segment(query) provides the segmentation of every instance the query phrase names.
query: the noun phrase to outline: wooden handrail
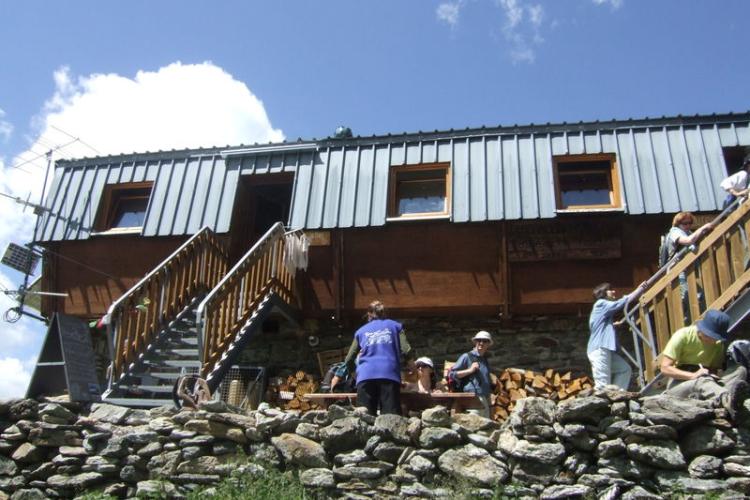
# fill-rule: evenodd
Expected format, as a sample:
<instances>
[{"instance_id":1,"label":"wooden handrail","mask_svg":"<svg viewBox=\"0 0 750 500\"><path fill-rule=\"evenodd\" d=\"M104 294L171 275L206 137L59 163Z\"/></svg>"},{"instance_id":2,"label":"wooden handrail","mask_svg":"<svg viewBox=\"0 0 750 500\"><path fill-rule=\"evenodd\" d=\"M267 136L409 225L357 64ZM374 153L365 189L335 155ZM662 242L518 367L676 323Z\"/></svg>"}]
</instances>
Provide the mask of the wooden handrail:
<instances>
[{"instance_id":1,"label":"wooden handrail","mask_svg":"<svg viewBox=\"0 0 750 500\"><path fill-rule=\"evenodd\" d=\"M673 332L700 318L707 309L725 309L750 282L750 270L745 269L745 262L748 257L747 235L750 230L750 202L738 203L723 212L714 222L715 227L690 250L686 250L647 281L647 289L637 302L631 302L626 309L626 318L634 334L634 341L642 375L646 382L652 380L656 372L656 358L666 345ZM679 275L684 275L687 285L687 299L683 301Z\"/></svg>"},{"instance_id":2,"label":"wooden handrail","mask_svg":"<svg viewBox=\"0 0 750 500\"><path fill-rule=\"evenodd\" d=\"M204 299L197 308L197 318L201 359L201 375L206 378L215 365L267 295L272 292L291 305L295 299L294 288L295 274L288 269L284 262L285 249L284 224L276 223L239 261Z\"/></svg>"},{"instance_id":3,"label":"wooden handrail","mask_svg":"<svg viewBox=\"0 0 750 500\"><path fill-rule=\"evenodd\" d=\"M108 333L112 360L110 382L116 381L149 345L167 321L171 320L191 302L197 292L213 289L225 273L228 266L228 253L225 247L208 227L204 227L184 243L114 303L110 307L107 313Z\"/></svg>"}]
</instances>

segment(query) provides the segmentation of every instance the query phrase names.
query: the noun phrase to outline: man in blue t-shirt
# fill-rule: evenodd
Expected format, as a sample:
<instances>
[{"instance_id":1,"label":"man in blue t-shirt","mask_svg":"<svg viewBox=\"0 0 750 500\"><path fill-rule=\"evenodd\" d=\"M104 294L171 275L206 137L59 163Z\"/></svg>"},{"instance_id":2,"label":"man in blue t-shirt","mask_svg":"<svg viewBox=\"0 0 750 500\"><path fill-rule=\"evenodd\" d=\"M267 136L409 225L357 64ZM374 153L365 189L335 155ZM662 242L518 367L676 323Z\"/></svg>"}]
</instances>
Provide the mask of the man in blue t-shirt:
<instances>
[{"instance_id":1,"label":"man in blue t-shirt","mask_svg":"<svg viewBox=\"0 0 750 500\"><path fill-rule=\"evenodd\" d=\"M400 323L385 318L385 307L380 301L373 301L368 307L366 324L357 330L345 361L349 370L354 370L355 359L357 362L356 370L357 396L358 404L367 407L369 414L376 415L379 409L381 414L401 414L400 396L401 374L401 355L410 356L411 350Z\"/></svg>"}]
</instances>

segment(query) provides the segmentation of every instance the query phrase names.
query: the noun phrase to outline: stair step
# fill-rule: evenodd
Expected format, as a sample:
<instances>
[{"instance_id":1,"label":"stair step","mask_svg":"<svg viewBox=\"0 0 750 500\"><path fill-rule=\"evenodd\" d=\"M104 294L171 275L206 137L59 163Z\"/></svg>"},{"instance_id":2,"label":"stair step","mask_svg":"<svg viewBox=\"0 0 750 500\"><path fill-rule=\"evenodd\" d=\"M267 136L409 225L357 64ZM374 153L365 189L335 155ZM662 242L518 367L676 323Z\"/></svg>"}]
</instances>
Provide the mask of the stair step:
<instances>
[{"instance_id":1,"label":"stair step","mask_svg":"<svg viewBox=\"0 0 750 500\"><path fill-rule=\"evenodd\" d=\"M166 393L171 394L174 385L169 385L141 385L135 386L140 390L153 393Z\"/></svg>"},{"instance_id":2,"label":"stair step","mask_svg":"<svg viewBox=\"0 0 750 500\"><path fill-rule=\"evenodd\" d=\"M174 406L174 402L170 399L159 399L137 398L109 397L102 400L105 402L119 406L132 407L152 408L162 406Z\"/></svg>"},{"instance_id":3,"label":"stair step","mask_svg":"<svg viewBox=\"0 0 750 500\"><path fill-rule=\"evenodd\" d=\"M157 348L153 354L153 356L159 357L167 355L170 356L179 356L190 357L197 360L199 354L197 348L171 348L167 347L160 349Z\"/></svg>"},{"instance_id":4,"label":"stair step","mask_svg":"<svg viewBox=\"0 0 750 500\"><path fill-rule=\"evenodd\" d=\"M197 346L197 336L189 337L178 337L169 337L161 341L160 341L159 345L177 344L178 345L182 344L186 345Z\"/></svg>"},{"instance_id":5,"label":"stair step","mask_svg":"<svg viewBox=\"0 0 750 500\"><path fill-rule=\"evenodd\" d=\"M178 360L166 359L160 361L159 364L161 366L175 367L182 368L180 367L191 368L199 368L201 364L199 360ZM156 363L149 361L147 362L153 367Z\"/></svg>"}]
</instances>

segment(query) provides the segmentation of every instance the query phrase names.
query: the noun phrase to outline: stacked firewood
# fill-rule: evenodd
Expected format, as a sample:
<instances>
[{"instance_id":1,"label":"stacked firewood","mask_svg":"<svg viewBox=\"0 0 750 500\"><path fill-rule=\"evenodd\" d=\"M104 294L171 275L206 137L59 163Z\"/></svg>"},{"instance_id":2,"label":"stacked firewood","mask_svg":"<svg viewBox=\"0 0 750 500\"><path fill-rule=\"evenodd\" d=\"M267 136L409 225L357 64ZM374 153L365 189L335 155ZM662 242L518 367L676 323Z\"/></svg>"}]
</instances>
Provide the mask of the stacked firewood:
<instances>
[{"instance_id":1,"label":"stacked firewood","mask_svg":"<svg viewBox=\"0 0 750 500\"><path fill-rule=\"evenodd\" d=\"M319 386L318 377L300 370L284 378L279 378L269 383L269 394L281 408L305 411L319 408L318 404L305 400L302 396L306 394L318 392Z\"/></svg>"},{"instance_id":2,"label":"stacked firewood","mask_svg":"<svg viewBox=\"0 0 750 500\"><path fill-rule=\"evenodd\" d=\"M506 419L515 406L515 401L528 397L542 397L556 401L560 401L574 397L582 391L593 387L593 381L587 376L573 377L571 372L560 374L552 369L548 369L542 373L528 370L513 368L507 368L501 372L497 378L493 398L494 404L492 410L492 419L501 421Z\"/></svg>"}]
</instances>

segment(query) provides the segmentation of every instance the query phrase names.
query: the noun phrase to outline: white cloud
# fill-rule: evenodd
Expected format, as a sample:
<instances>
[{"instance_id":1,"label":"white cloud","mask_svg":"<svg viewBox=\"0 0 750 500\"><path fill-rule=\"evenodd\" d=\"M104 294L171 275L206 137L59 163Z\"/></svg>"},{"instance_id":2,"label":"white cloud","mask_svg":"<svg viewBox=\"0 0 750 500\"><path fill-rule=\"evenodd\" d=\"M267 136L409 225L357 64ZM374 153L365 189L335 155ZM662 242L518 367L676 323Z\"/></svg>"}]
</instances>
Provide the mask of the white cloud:
<instances>
[{"instance_id":1,"label":"white cloud","mask_svg":"<svg viewBox=\"0 0 750 500\"><path fill-rule=\"evenodd\" d=\"M622 5L623 1L624 0L593 0L594 3L598 5L609 4L613 9L617 9Z\"/></svg>"},{"instance_id":2,"label":"white cloud","mask_svg":"<svg viewBox=\"0 0 750 500\"><path fill-rule=\"evenodd\" d=\"M514 63L534 63L536 55L536 47L542 44L544 39L541 33L544 16L544 7L540 4L527 5L523 0L497 0L497 4L503 11L505 20L502 30L505 39L508 44L507 52Z\"/></svg>"},{"instance_id":3,"label":"white cloud","mask_svg":"<svg viewBox=\"0 0 750 500\"><path fill-rule=\"evenodd\" d=\"M436 10L437 19L453 27L458 24L461 2L445 2L440 4Z\"/></svg>"},{"instance_id":4,"label":"white cloud","mask_svg":"<svg viewBox=\"0 0 750 500\"><path fill-rule=\"evenodd\" d=\"M69 68L63 67L54 72L55 90L31 124L34 131L27 150L7 162L0 156L0 193L38 203L44 178L45 152L52 149L55 158L70 158L110 154L281 141L284 137L282 131L272 127L261 100L243 83L212 63L184 64L177 62L153 71L140 71L132 78L115 74L73 75ZM16 395L25 392L30 372L19 368L19 360L38 355L44 326L25 317L16 323L5 323L1 315L15 303L3 295L0 301L0 351L6 358L0 361L0 398L18 384ZM31 241L34 219L29 210L4 196L0 196L0 212L4 221L0 226L0 253L10 241L21 244ZM17 289L19 281L0 271L0 283L4 289ZM14 129L0 116L0 139Z\"/></svg>"},{"instance_id":5,"label":"white cloud","mask_svg":"<svg viewBox=\"0 0 750 500\"><path fill-rule=\"evenodd\" d=\"M28 363L24 363L19 359L11 357L0 358L0 400L20 397L24 397L31 377L31 370L28 365Z\"/></svg>"},{"instance_id":6,"label":"white cloud","mask_svg":"<svg viewBox=\"0 0 750 500\"><path fill-rule=\"evenodd\" d=\"M4 110L0 107L0 140L7 141L11 136L13 131L13 127L11 123L5 120L5 116L6 114Z\"/></svg>"}]
</instances>

